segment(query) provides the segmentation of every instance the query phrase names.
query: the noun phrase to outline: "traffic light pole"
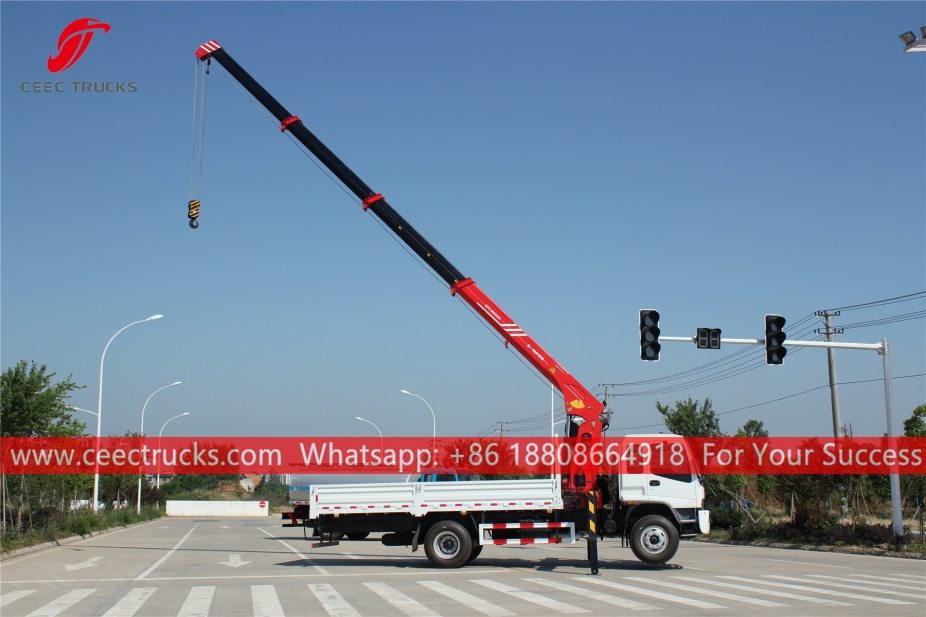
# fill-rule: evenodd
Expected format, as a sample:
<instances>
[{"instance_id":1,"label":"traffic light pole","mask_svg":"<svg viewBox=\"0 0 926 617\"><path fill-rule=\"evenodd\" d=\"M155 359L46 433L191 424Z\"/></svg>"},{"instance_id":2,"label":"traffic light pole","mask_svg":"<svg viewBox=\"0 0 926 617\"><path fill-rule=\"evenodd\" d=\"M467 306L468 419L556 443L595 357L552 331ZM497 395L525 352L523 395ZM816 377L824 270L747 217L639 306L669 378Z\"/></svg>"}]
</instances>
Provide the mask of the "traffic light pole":
<instances>
[{"instance_id":1,"label":"traffic light pole","mask_svg":"<svg viewBox=\"0 0 926 617\"><path fill-rule=\"evenodd\" d=\"M885 403L887 427L887 434L889 438L896 437L892 419L892 400L893 394L889 342L885 337L880 343L874 344L834 342L828 341L806 341L786 340L785 347L813 347L831 349L851 349L875 351L883 357L883 366L885 390ZM889 476L890 480L893 534L899 539L904 537L901 507L901 499L898 469L895 463ZM721 338L721 344L765 345L766 341L762 339L743 339ZM697 337L682 337L660 336L659 341L697 343Z\"/></svg>"}]
</instances>

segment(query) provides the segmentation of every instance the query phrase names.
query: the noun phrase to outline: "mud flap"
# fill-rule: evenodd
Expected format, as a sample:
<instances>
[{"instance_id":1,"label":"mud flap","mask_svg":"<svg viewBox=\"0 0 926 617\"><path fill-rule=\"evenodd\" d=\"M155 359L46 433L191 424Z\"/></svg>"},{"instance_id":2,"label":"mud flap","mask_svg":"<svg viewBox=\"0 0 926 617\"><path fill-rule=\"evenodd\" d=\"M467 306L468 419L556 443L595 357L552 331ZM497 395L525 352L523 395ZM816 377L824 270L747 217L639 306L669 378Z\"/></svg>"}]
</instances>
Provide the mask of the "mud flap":
<instances>
[{"instance_id":1,"label":"mud flap","mask_svg":"<svg viewBox=\"0 0 926 617\"><path fill-rule=\"evenodd\" d=\"M412 553L417 552L421 528L421 523L419 523L412 540Z\"/></svg>"}]
</instances>

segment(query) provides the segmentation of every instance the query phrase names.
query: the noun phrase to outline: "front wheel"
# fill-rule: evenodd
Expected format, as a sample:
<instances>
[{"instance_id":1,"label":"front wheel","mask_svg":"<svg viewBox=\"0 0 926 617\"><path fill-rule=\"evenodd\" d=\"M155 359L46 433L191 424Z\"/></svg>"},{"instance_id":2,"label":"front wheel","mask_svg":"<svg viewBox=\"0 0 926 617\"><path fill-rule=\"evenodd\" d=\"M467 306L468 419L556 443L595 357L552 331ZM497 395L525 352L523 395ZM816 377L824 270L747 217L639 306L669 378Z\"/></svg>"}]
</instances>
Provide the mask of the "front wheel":
<instances>
[{"instance_id":1,"label":"front wheel","mask_svg":"<svg viewBox=\"0 0 926 617\"><path fill-rule=\"evenodd\" d=\"M461 524L451 521L443 521L432 526L426 535L424 545L426 555L433 565L440 568L457 568L463 566L469 559L472 553L472 539L469 532Z\"/></svg>"},{"instance_id":2,"label":"front wheel","mask_svg":"<svg viewBox=\"0 0 926 617\"><path fill-rule=\"evenodd\" d=\"M648 564L659 565L666 563L674 556L677 551L679 543L678 531L672 523L663 516L655 515L649 515L643 517L634 524L631 534L631 548L637 558Z\"/></svg>"}]
</instances>

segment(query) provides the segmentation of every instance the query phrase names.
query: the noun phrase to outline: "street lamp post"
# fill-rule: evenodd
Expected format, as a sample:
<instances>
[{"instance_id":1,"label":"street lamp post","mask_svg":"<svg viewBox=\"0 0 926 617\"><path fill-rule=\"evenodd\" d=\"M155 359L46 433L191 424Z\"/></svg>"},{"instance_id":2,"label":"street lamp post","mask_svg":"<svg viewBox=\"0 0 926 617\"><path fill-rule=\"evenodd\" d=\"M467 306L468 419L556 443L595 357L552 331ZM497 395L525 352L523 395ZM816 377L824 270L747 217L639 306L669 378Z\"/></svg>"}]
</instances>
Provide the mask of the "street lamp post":
<instances>
[{"instance_id":1,"label":"street lamp post","mask_svg":"<svg viewBox=\"0 0 926 617\"><path fill-rule=\"evenodd\" d=\"M384 444L382 432L380 430L377 425L370 421L360 417L354 417L358 420L372 425L378 432L381 439L381 452L384 451Z\"/></svg>"},{"instance_id":2,"label":"street lamp post","mask_svg":"<svg viewBox=\"0 0 926 617\"><path fill-rule=\"evenodd\" d=\"M432 416L433 423L432 442L432 449L436 451L436 417L429 403L425 399L418 395L409 392L403 389L399 391L404 394L416 397L423 401L428 407L431 412Z\"/></svg>"},{"instance_id":3,"label":"street lamp post","mask_svg":"<svg viewBox=\"0 0 926 617\"><path fill-rule=\"evenodd\" d=\"M158 445L159 445L157 457L157 478L156 485L159 490L160 487L160 462L163 453L161 449L161 437L164 429L167 425L172 420L180 417L189 415L189 412L185 412L169 419L165 422L161 429L159 433L159 438Z\"/></svg>"},{"instance_id":4,"label":"street lamp post","mask_svg":"<svg viewBox=\"0 0 926 617\"><path fill-rule=\"evenodd\" d=\"M144 436L144 417L146 406L153 396L162 390L179 385L183 382L178 381L155 390L148 398L143 406L141 417L140 436L143 440ZM138 484L137 505L137 513L140 514L141 504L142 480L141 474L139 474Z\"/></svg>"},{"instance_id":5,"label":"street lamp post","mask_svg":"<svg viewBox=\"0 0 926 617\"><path fill-rule=\"evenodd\" d=\"M102 399L103 377L103 368L106 352L109 346L116 336L126 329L137 324L155 320L162 318L162 315L158 314L146 319L130 323L119 330L110 338L105 347L101 356L100 367L100 372L98 392L97 427L96 438L96 447L94 461L94 475L93 504L94 511L98 511L99 475L99 451L101 432L101 413Z\"/></svg>"}]
</instances>

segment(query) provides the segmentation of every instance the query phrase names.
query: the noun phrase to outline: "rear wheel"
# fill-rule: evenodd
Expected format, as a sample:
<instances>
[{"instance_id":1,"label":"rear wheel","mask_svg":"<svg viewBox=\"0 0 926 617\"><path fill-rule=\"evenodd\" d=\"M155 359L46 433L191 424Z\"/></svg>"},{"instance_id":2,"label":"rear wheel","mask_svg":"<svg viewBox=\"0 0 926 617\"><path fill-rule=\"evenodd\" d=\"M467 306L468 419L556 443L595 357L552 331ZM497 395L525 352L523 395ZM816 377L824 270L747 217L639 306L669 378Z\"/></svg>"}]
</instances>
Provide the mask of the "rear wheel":
<instances>
[{"instance_id":1,"label":"rear wheel","mask_svg":"<svg viewBox=\"0 0 926 617\"><path fill-rule=\"evenodd\" d=\"M679 543L678 531L672 523L663 516L655 515L649 515L643 517L634 524L631 534L631 548L636 557L647 564L664 564L672 558L677 551Z\"/></svg>"},{"instance_id":2,"label":"rear wheel","mask_svg":"<svg viewBox=\"0 0 926 617\"><path fill-rule=\"evenodd\" d=\"M366 538L370 535L370 532L350 532L345 535L352 540L362 540Z\"/></svg>"},{"instance_id":3,"label":"rear wheel","mask_svg":"<svg viewBox=\"0 0 926 617\"><path fill-rule=\"evenodd\" d=\"M462 566L469 560L472 553L472 539L469 532L460 524L452 521L442 521L432 526L426 535L424 545L426 555L433 565L442 568L457 568Z\"/></svg>"},{"instance_id":4,"label":"rear wheel","mask_svg":"<svg viewBox=\"0 0 926 617\"><path fill-rule=\"evenodd\" d=\"M484 546L479 544L474 541L467 563L471 562L478 558L482 551Z\"/></svg>"}]
</instances>

